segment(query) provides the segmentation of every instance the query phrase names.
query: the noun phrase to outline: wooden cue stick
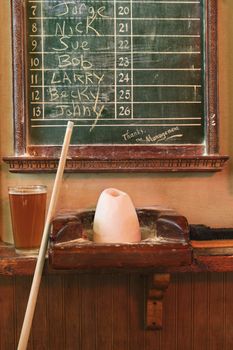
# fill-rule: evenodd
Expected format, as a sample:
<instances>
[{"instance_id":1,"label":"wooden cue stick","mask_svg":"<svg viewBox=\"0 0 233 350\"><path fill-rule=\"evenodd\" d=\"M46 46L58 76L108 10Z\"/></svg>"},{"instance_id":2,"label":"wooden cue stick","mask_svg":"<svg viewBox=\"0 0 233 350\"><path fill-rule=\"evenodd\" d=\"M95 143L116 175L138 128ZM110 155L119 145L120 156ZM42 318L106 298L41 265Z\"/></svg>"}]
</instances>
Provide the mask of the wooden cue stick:
<instances>
[{"instance_id":1,"label":"wooden cue stick","mask_svg":"<svg viewBox=\"0 0 233 350\"><path fill-rule=\"evenodd\" d=\"M35 270L31 288L27 306L24 319L19 341L17 350L26 350L30 333L33 318L40 284L48 243L49 232L51 220L55 209L61 185L64 169L69 146L72 132L73 128L73 122L69 121L67 125L66 132L64 139L62 150L58 167L55 179L50 202L45 224L42 237L40 248Z\"/></svg>"}]
</instances>

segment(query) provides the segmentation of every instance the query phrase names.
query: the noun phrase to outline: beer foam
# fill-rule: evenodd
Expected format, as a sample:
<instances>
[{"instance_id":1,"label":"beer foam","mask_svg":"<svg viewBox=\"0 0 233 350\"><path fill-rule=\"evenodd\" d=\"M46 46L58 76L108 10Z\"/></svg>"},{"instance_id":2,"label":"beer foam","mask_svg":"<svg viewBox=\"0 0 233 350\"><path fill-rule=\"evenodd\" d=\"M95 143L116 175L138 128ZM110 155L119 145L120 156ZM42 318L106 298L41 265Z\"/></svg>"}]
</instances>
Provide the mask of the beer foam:
<instances>
[{"instance_id":1,"label":"beer foam","mask_svg":"<svg viewBox=\"0 0 233 350\"><path fill-rule=\"evenodd\" d=\"M30 186L22 186L10 187L8 188L8 192L9 194L20 195L25 195L38 194L47 193L47 187L43 185L35 185Z\"/></svg>"}]
</instances>

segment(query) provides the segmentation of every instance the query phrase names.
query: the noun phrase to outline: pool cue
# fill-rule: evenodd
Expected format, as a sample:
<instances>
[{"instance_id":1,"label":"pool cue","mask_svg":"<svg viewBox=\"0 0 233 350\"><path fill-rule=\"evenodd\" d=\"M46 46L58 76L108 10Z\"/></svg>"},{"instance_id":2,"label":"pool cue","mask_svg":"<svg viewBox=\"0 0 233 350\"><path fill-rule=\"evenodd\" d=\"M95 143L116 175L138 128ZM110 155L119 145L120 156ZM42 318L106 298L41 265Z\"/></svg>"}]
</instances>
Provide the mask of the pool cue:
<instances>
[{"instance_id":1,"label":"pool cue","mask_svg":"<svg viewBox=\"0 0 233 350\"><path fill-rule=\"evenodd\" d=\"M32 283L28 301L23 323L19 340L18 346L17 350L26 350L30 333L33 318L36 304L43 270L47 248L48 248L49 231L52 218L56 205L60 189L67 156L68 150L73 129L73 122L69 121L67 125L66 131L62 148L61 154L57 171L52 192L51 198L45 223L41 242L37 261Z\"/></svg>"}]
</instances>

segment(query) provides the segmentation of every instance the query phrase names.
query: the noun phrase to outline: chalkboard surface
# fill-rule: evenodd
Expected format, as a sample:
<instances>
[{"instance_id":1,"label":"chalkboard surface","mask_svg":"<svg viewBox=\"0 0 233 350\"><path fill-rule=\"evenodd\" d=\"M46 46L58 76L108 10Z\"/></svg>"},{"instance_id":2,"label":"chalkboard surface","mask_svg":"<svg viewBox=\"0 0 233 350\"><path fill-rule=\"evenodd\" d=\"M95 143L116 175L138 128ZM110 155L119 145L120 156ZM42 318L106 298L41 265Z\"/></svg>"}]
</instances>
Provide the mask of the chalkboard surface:
<instances>
[{"instance_id":1,"label":"chalkboard surface","mask_svg":"<svg viewBox=\"0 0 233 350\"><path fill-rule=\"evenodd\" d=\"M74 120L75 128L72 143L76 145L191 145L203 145L205 137L204 79L205 53L203 40L205 11L204 0L199 1L114 0L26 0L27 72L27 107L29 131L28 136L28 143L32 145L61 145L67 120Z\"/></svg>"}]
</instances>

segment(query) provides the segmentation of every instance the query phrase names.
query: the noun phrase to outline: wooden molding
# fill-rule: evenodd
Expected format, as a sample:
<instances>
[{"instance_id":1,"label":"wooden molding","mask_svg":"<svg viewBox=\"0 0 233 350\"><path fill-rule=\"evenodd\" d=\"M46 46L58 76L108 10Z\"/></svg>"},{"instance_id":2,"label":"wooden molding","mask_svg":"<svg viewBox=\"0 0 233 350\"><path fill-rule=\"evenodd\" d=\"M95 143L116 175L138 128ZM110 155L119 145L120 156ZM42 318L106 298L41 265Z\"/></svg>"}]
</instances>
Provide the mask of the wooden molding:
<instances>
[{"instance_id":1,"label":"wooden molding","mask_svg":"<svg viewBox=\"0 0 233 350\"><path fill-rule=\"evenodd\" d=\"M229 157L227 156L214 155L210 156L204 156L160 157L140 159L107 159L103 157L102 159L88 159L76 157L72 157L67 160L65 171L70 172L160 172L167 171L169 172L180 171L188 172L193 171L205 171L214 172L221 171ZM58 158L48 157L10 156L2 158L9 166L9 171L19 173L51 172L55 172L57 168L59 160Z\"/></svg>"}]
</instances>

